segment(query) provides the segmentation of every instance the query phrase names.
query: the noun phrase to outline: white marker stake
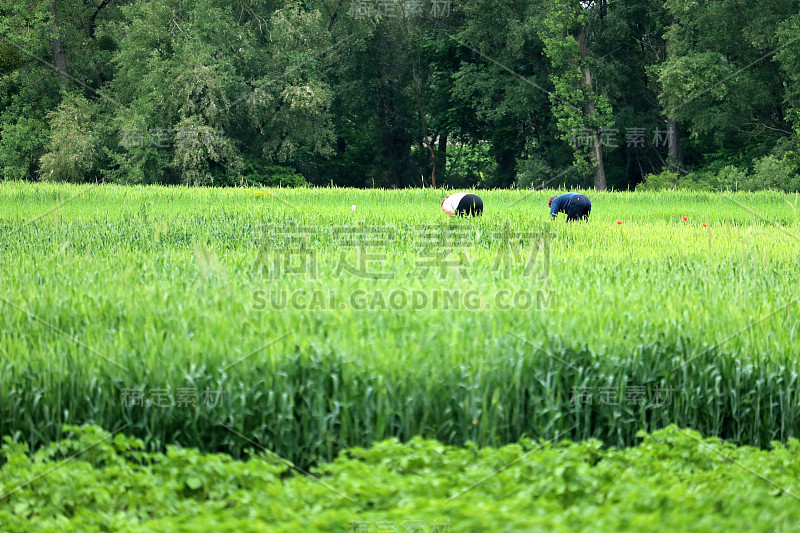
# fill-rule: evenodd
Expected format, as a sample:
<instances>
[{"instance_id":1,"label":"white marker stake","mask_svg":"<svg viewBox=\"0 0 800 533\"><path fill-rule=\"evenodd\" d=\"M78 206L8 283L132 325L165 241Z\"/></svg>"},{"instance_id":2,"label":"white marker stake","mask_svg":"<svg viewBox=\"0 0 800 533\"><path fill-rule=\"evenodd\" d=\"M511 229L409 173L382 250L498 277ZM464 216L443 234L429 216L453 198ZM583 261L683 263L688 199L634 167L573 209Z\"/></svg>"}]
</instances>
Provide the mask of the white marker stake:
<instances>
[{"instance_id":1,"label":"white marker stake","mask_svg":"<svg viewBox=\"0 0 800 533\"><path fill-rule=\"evenodd\" d=\"M352 211L355 212L356 210L356 205L352 205L351 208L352 206Z\"/></svg>"}]
</instances>

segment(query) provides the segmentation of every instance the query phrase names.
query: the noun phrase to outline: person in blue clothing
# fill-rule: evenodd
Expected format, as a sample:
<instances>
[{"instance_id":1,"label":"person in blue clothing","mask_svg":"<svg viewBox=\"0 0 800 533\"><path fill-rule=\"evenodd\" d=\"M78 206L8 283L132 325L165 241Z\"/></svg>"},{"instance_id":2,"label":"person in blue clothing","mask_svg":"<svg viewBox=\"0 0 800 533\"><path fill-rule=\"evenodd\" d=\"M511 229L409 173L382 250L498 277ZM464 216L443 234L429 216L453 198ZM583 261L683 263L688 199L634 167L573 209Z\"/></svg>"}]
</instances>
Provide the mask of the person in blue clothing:
<instances>
[{"instance_id":1,"label":"person in blue clothing","mask_svg":"<svg viewBox=\"0 0 800 533\"><path fill-rule=\"evenodd\" d=\"M588 197L579 193L566 193L558 196L551 197L549 201L550 213L551 217L555 219L559 212L565 212L567 216L567 221L587 220L591 211L591 203Z\"/></svg>"}]
</instances>

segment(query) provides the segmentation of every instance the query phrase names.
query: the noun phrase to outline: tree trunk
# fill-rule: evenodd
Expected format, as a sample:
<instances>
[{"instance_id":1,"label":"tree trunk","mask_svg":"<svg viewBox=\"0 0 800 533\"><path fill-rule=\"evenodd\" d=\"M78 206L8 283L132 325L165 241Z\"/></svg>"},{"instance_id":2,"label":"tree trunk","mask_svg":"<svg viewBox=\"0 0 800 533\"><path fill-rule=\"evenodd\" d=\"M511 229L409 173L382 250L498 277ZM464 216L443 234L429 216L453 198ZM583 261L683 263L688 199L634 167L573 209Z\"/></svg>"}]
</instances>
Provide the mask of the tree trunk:
<instances>
[{"instance_id":1,"label":"tree trunk","mask_svg":"<svg viewBox=\"0 0 800 533\"><path fill-rule=\"evenodd\" d=\"M606 191L606 177L604 167L600 133L597 128L592 128L593 140L593 161L595 165L594 170L594 180L595 190L600 191Z\"/></svg>"},{"instance_id":2,"label":"tree trunk","mask_svg":"<svg viewBox=\"0 0 800 533\"><path fill-rule=\"evenodd\" d=\"M684 165L683 154L678 132L678 125L674 118L667 117L667 133L668 155L667 162L669 169L677 171L682 170ZM668 40L663 40L664 59L668 58L670 48ZM671 25L673 28L676 24L675 18L672 17Z\"/></svg>"},{"instance_id":3,"label":"tree trunk","mask_svg":"<svg viewBox=\"0 0 800 533\"><path fill-rule=\"evenodd\" d=\"M577 39L579 43L584 99L584 112L587 117L593 116L597 112L592 90L592 77L590 68L588 64L588 43L587 26L583 25ZM600 132L598 128L591 127L593 141L592 160L594 171L594 184L597 191L606 191L606 179L603 162Z\"/></svg>"},{"instance_id":4,"label":"tree trunk","mask_svg":"<svg viewBox=\"0 0 800 533\"><path fill-rule=\"evenodd\" d=\"M426 145L429 151L431 159L432 164L431 185L432 188L436 188L436 173L437 165L436 156L431 143L427 143Z\"/></svg>"},{"instance_id":5,"label":"tree trunk","mask_svg":"<svg viewBox=\"0 0 800 533\"><path fill-rule=\"evenodd\" d=\"M416 105L419 124L419 134L421 143L428 149L431 160L432 169L431 182L433 188L437 187L435 175L437 166L436 157L433 147L434 138L428 141L428 130L426 120L425 105L426 103L423 96L423 90L421 82L421 76L417 71L413 57L413 50L406 20L404 19L402 30L405 38L412 69L412 77L413 81L412 86Z\"/></svg>"},{"instance_id":6,"label":"tree trunk","mask_svg":"<svg viewBox=\"0 0 800 533\"><path fill-rule=\"evenodd\" d=\"M445 175L446 177L447 149L447 144L448 138L446 134L443 134L439 137L437 150L438 152L438 159L440 166L440 174Z\"/></svg>"},{"instance_id":7,"label":"tree trunk","mask_svg":"<svg viewBox=\"0 0 800 533\"><path fill-rule=\"evenodd\" d=\"M668 155L668 165L671 170L678 171L682 170L684 165L682 148L679 141L678 128L676 121L672 118L667 118L667 141L669 154Z\"/></svg>"},{"instance_id":8,"label":"tree trunk","mask_svg":"<svg viewBox=\"0 0 800 533\"><path fill-rule=\"evenodd\" d=\"M490 186L500 188L505 188L509 187L515 182L516 176L516 151L507 148L495 153L495 159L497 163L493 182Z\"/></svg>"},{"instance_id":9,"label":"tree trunk","mask_svg":"<svg viewBox=\"0 0 800 533\"><path fill-rule=\"evenodd\" d=\"M66 57L63 48L61 39L58 36L58 23L56 7L56 0L53 1L49 10L52 15L52 28L50 42L54 60L54 65L57 70L59 82L64 82L68 77Z\"/></svg>"}]
</instances>

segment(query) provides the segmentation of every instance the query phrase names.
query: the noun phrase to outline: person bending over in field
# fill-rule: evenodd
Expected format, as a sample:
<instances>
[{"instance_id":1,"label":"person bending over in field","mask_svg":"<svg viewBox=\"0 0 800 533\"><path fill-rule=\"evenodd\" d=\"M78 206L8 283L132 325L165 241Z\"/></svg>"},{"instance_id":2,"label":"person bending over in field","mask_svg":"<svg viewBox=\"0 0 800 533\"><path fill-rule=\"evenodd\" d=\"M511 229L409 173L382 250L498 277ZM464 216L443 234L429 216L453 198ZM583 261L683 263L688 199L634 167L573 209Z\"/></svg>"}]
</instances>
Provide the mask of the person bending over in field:
<instances>
[{"instance_id":1,"label":"person bending over in field","mask_svg":"<svg viewBox=\"0 0 800 533\"><path fill-rule=\"evenodd\" d=\"M483 211L483 203L481 198L475 194L467 193L458 193L447 196L442 202L442 210L450 216L458 215L459 216L481 216Z\"/></svg>"},{"instance_id":2,"label":"person bending over in field","mask_svg":"<svg viewBox=\"0 0 800 533\"><path fill-rule=\"evenodd\" d=\"M565 212L567 215L567 221L587 220L591 211L591 204L588 197L579 193L567 193L557 196L551 197L548 204L550 208L550 215L554 220L559 212Z\"/></svg>"}]
</instances>

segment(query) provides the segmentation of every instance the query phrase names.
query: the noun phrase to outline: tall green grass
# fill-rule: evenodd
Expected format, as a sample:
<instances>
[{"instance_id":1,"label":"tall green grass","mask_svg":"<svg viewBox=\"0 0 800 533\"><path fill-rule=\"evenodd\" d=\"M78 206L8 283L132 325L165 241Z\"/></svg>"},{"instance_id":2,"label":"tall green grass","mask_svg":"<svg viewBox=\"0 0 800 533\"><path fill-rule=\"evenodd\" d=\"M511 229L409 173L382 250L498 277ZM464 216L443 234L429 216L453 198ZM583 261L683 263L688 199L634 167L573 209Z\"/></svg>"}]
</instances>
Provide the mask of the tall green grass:
<instances>
[{"instance_id":1,"label":"tall green grass","mask_svg":"<svg viewBox=\"0 0 800 533\"><path fill-rule=\"evenodd\" d=\"M777 193L718 195L706 193L588 193L594 203L589 224L550 223L546 205L553 191L481 191L487 209L481 219L449 219L439 209L442 193L430 190L380 191L340 189L287 190L201 189L4 183L0 185L0 308L0 435L16 435L36 447L57 438L63 424L93 423L140 437L154 450L170 442L239 455L256 442L300 464L333 458L339 450L390 437L406 439L419 435L450 443L503 444L527 437L599 438L608 444L629 445L639 429L652 430L674 423L745 444L762 445L800 435L798 384L798 256L796 197ZM437 291L461 287L490 296L501 291L551 289L553 298L544 308L472 310L357 310L256 309L254 291L316 289L346 296L355 291ZM335 271L343 256L357 265L356 249L343 247L379 230L386 237L369 250L379 256L375 270L392 274L393 279L369 279ZM275 280L264 268L264 261L298 243L317 255L317 276L287 275ZM469 240L448 257L462 264L422 276L419 263L436 239L459 233ZM531 251L516 235L530 232L547 241L548 270L527 273L515 259L506 272L492 268L499 258L524 257ZM169 407L123 405L126 390L170 389ZM178 388L194 389L198 406L178 405ZM210 408L199 401L204 391L223 391L222 402ZM616 404L599 404L600 390L614 390ZM644 390L644 404L627 402L628 393ZM578 391L590 391L593 404L574 401ZM656 391L672 391L667 401L654 401Z\"/></svg>"}]
</instances>

